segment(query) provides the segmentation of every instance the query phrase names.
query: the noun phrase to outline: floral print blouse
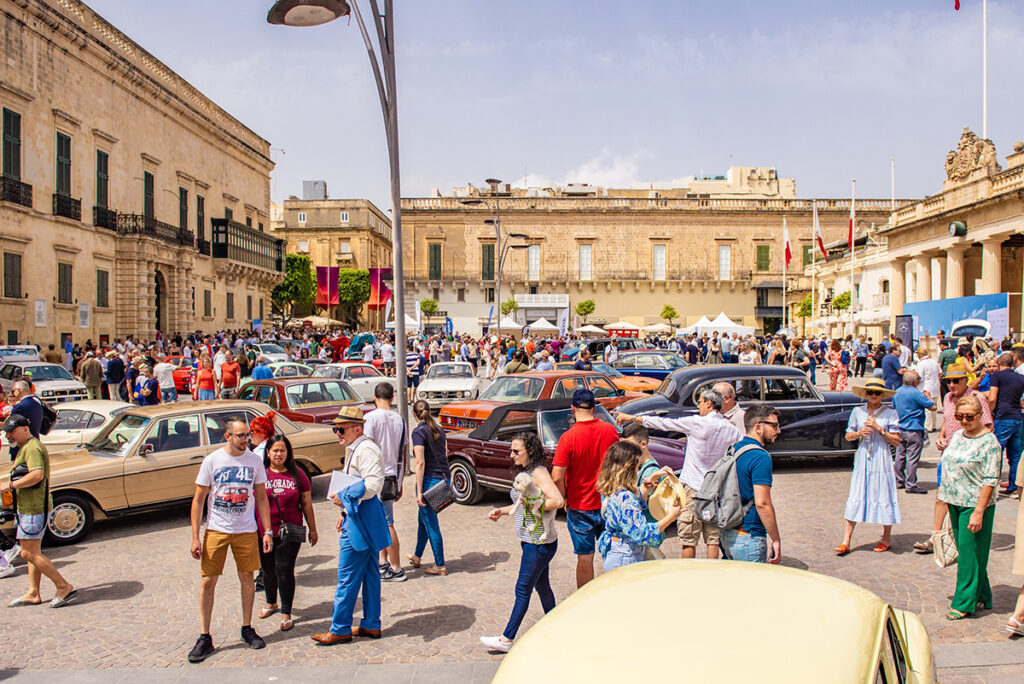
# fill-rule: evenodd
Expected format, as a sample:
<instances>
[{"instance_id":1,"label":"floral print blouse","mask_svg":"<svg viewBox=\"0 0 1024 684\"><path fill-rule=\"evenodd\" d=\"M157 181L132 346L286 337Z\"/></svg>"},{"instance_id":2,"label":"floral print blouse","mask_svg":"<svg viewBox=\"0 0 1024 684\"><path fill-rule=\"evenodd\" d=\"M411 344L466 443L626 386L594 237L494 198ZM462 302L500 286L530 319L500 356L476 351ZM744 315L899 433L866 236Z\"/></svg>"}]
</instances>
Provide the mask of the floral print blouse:
<instances>
[{"instance_id":1,"label":"floral print blouse","mask_svg":"<svg viewBox=\"0 0 1024 684\"><path fill-rule=\"evenodd\" d=\"M607 553L611 545L613 536L636 545L649 546L659 546L664 540L656 522L648 522L645 516L646 506L637 495L626 489L621 489L604 499L603 506L604 530L598 540L598 551L603 555Z\"/></svg>"},{"instance_id":2,"label":"floral print blouse","mask_svg":"<svg viewBox=\"0 0 1024 684\"><path fill-rule=\"evenodd\" d=\"M938 499L949 504L965 507L976 507L982 486L997 487L999 478L1001 461L1001 448L995 435L990 431L977 437L966 437L962 430L955 432L941 457L942 473ZM990 499L988 505L995 505L997 496L993 495Z\"/></svg>"}]
</instances>

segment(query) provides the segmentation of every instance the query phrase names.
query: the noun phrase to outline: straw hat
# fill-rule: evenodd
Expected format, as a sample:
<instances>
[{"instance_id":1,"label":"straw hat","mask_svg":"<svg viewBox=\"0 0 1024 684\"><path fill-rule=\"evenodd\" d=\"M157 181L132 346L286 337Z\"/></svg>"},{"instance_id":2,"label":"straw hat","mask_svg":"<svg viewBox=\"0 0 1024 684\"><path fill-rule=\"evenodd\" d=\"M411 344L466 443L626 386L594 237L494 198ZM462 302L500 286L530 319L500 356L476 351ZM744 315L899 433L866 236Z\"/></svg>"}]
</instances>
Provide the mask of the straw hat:
<instances>
[{"instance_id":1,"label":"straw hat","mask_svg":"<svg viewBox=\"0 0 1024 684\"><path fill-rule=\"evenodd\" d=\"M360 424L364 423L364 415L363 411L360 407L353 405L342 406L337 416L331 421L336 425L351 423L356 423Z\"/></svg>"},{"instance_id":2,"label":"straw hat","mask_svg":"<svg viewBox=\"0 0 1024 684\"><path fill-rule=\"evenodd\" d=\"M942 379L954 379L967 378L968 376L965 365L961 363L952 363L948 365L946 372L942 377Z\"/></svg>"},{"instance_id":3,"label":"straw hat","mask_svg":"<svg viewBox=\"0 0 1024 684\"><path fill-rule=\"evenodd\" d=\"M662 519L667 515L670 508L675 505L682 507L686 505L687 496L682 484L674 474L669 474L662 478L651 494L648 503L648 507L651 514L655 519Z\"/></svg>"},{"instance_id":4,"label":"straw hat","mask_svg":"<svg viewBox=\"0 0 1024 684\"><path fill-rule=\"evenodd\" d=\"M883 380L876 378L871 378L866 381L864 385L851 387L851 391L857 396L862 399L867 399L867 391L880 391L883 398L894 396L895 391L886 388Z\"/></svg>"}]
</instances>

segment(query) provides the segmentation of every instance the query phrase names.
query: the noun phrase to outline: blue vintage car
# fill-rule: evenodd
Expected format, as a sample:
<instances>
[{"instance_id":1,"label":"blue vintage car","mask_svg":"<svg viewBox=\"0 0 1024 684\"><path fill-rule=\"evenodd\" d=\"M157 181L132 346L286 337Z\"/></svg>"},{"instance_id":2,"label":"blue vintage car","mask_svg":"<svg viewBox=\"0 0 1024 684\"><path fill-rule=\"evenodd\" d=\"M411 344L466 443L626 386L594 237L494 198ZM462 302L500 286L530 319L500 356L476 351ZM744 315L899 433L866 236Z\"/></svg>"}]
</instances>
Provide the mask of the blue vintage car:
<instances>
[{"instance_id":1,"label":"blue vintage car","mask_svg":"<svg viewBox=\"0 0 1024 684\"><path fill-rule=\"evenodd\" d=\"M625 376L632 376L647 377L662 380L674 371L689 365L681 356L673 352L662 350L645 350L623 354L611 365Z\"/></svg>"}]
</instances>

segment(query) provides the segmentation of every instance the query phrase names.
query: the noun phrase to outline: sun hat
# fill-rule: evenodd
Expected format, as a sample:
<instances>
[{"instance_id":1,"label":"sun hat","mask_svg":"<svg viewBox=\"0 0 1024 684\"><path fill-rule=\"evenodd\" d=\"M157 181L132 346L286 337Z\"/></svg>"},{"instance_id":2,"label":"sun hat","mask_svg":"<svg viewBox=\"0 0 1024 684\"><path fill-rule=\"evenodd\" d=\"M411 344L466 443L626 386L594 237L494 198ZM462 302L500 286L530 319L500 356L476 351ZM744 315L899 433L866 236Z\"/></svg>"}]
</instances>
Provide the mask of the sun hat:
<instances>
[{"instance_id":1,"label":"sun hat","mask_svg":"<svg viewBox=\"0 0 1024 684\"><path fill-rule=\"evenodd\" d=\"M648 503L648 509L653 517L660 520L666 516L670 508L676 505L684 507L687 501L687 495L681 482L673 473L662 478L651 494Z\"/></svg>"},{"instance_id":2,"label":"sun hat","mask_svg":"<svg viewBox=\"0 0 1024 684\"><path fill-rule=\"evenodd\" d=\"M946 372L942 377L942 379L954 379L967 378L968 374L963 363L952 363L948 365Z\"/></svg>"},{"instance_id":3,"label":"sun hat","mask_svg":"<svg viewBox=\"0 0 1024 684\"><path fill-rule=\"evenodd\" d=\"M864 385L856 386L851 387L851 391L857 396L862 399L867 399L867 391L877 391L881 392L883 398L893 396L895 391L886 388L883 380L876 378L871 378L866 381Z\"/></svg>"},{"instance_id":4,"label":"sun hat","mask_svg":"<svg viewBox=\"0 0 1024 684\"><path fill-rule=\"evenodd\" d=\"M360 424L364 423L364 415L363 411L360 407L352 405L342 407L337 415L332 422L336 425L351 423L356 423Z\"/></svg>"}]
</instances>

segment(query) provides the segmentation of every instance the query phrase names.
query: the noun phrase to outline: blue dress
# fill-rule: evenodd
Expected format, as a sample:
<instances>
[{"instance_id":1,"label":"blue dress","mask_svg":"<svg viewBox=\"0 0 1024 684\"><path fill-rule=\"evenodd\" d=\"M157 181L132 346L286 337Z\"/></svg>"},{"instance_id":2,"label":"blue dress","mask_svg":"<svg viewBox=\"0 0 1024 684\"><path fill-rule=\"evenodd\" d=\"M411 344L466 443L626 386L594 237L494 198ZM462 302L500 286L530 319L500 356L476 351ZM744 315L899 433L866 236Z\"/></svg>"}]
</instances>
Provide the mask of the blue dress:
<instances>
[{"instance_id":1,"label":"blue dress","mask_svg":"<svg viewBox=\"0 0 1024 684\"><path fill-rule=\"evenodd\" d=\"M854 465L844 517L851 522L873 523L885 525L900 524L901 520L891 448L879 433L873 432L868 436L860 439L854 459ZM898 431L899 418L895 410L883 407L875 415L875 420L884 431L891 432ZM847 427L848 433L862 429L869 414L865 407L859 406L853 409Z\"/></svg>"}]
</instances>

